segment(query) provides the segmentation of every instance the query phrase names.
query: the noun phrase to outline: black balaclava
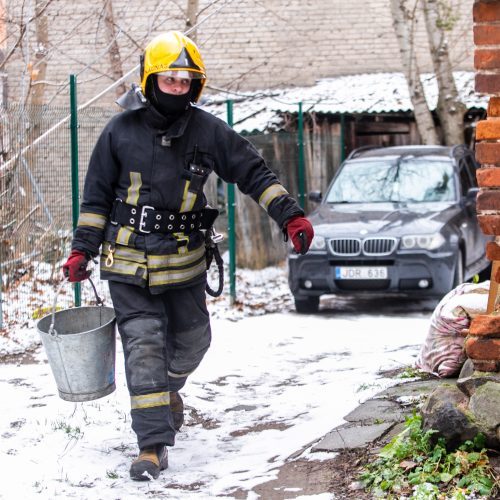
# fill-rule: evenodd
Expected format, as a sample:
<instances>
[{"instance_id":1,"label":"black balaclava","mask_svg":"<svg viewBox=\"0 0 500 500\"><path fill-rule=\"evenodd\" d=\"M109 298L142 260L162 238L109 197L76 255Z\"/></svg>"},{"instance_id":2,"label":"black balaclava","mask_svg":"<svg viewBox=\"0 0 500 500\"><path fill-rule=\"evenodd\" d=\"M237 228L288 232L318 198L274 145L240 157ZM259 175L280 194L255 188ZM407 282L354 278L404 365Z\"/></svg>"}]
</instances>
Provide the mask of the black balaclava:
<instances>
[{"instance_id":1,"label":"black balaclava","mask_svg":"<svg viewBox=\"0 0 500 500\"><path fill-rule=\"evenodd\" d=\"M146 85L146 96L154 107L160 113L170 121L173 121L189 108L192 93L189 91L185 94L180 95L168 94L160 90L157 81L157 75L153 74L148 79Z\"/></svg>"}]
</instances>

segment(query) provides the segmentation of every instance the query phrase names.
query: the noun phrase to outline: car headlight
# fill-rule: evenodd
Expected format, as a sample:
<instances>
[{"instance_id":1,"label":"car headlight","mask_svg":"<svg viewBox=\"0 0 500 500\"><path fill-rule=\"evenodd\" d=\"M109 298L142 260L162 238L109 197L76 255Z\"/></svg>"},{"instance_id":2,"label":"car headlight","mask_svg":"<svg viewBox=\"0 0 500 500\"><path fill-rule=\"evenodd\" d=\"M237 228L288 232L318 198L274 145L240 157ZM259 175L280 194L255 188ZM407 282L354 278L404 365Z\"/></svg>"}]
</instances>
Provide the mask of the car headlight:
<instances>
[{"instance_id":1,"label":"car headlight","mask_svg":"<svg viewBox=\"0 0 500 500\"><path fill-rule=\"evenodd\" d=\"M321 251L326 249L326 241L324 237L315 235L312 241L310 246L310 250L312 250Z\"/></svg>"},{"instance_id":2,"label":"car headlight","mask_svg":"<svg viewBox=\"0 0 500 500\"><path fill-rule=\"evenodd\" d=\"M431 234L408 235L401 238L401 249L406 250L414 249L435 250L441 247L445 243L445 239L441 233Z\"/></svg>"}]
</instances>

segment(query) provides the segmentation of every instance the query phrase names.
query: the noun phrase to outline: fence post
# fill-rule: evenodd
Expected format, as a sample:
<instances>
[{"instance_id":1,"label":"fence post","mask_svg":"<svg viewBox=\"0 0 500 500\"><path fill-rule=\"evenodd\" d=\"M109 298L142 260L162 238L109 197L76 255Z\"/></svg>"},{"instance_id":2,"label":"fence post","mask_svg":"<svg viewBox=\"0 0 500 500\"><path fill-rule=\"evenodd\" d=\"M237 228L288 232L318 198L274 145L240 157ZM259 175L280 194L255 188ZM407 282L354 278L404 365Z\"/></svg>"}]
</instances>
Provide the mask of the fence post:
<instances>
[{"instance_id":1,"label":"fence post","mask_svg":"<svg viewBox=\"0 0 500 500\"><path fill-rule=\"evenodd\" d=\"M234 184L227 184L227 198L228 220L228 234L229 240L228 244L229 254L229 264L230 286L230 304L234 305L236 298L236 281L235 277L236 271L236 244L235 221L235 195ZM231 128L233 125L233 100L227 100L227 123Z\"/></svg>"},{"instance_id":2,"label":"fence post","mask_svg":"<svg viewBox=\"0 0 500 500\"><path fill-rule=\"evenodd\" d=\"M79 186L78 163L78 134L77 105L76 82L76 76L72 74L70 77L70 109L71 153L71 174L72 196L72 222L73 234L77 226L79 214ZM81 307L81 283L75 283L74 289L75 307Z\"/></svg>"},{"instance_id":3,"label":"fence post","mask_svg":"<svg viewBox=\"0 0 500 500\"><path fill-rule=\"evenodd\" d=\"M298 198L299 204L303 210L304 209L305 203L305 183L304 166L305 162L304 157L304 131L302 102L299 102L298 117L298 146L299 150L298 167Z\"/></svg>"}]
</instances>

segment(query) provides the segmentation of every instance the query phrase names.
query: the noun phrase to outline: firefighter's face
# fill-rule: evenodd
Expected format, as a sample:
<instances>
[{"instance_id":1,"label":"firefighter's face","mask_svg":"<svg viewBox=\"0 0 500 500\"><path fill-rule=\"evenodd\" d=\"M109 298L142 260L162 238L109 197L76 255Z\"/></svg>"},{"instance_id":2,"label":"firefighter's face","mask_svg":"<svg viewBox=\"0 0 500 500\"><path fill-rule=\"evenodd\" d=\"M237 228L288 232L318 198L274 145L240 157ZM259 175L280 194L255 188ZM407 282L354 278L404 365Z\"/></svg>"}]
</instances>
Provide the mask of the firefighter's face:
<instances>
[{"instance_id":1,"label":"firefighter's face","mask_svg":"<svg viewBox=\"0 0 500 500\"><path fill-rule=\"evenodd\" d=\"M180 78L169 76L157 75L158 87L162 92L169 94L177 95L181 95L186 94L190 90L191 80L190 78Z\"/></svg>"}]
</instances>

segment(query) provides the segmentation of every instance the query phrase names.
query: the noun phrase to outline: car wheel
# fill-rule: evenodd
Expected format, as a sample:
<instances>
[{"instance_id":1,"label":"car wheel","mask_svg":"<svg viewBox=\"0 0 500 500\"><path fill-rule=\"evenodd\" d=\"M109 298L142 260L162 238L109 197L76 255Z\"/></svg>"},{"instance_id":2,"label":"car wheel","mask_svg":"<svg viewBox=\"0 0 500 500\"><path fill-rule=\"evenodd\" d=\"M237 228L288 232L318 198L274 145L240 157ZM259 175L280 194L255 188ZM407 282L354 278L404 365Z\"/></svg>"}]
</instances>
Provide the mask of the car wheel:
<instances>
[{"instance_id":1,"label":"car wheel","mask_svg":"<svg viewBox=\"0 0 500 500\"><path fill-rule=\"evenodd\" d=\"M297 312L303 314L314 313L318 311L319 307L320 297L318 296L313 296L309 297L300 297L302 298L295 297L295 308Z\"/></svg>"},{"instance_id":2,"label":"car wheel","mask_svg":"<svg viewBox=\"0 0 500 500\"><path fill-rule=\"evenodd\" d=\"M457 253L457 261L455 269L454 277L453 282L453 288L457 288L456 287L464 282L464 273L463 254L461 250L460 249Z\"/></svg>"}]
</instances>

